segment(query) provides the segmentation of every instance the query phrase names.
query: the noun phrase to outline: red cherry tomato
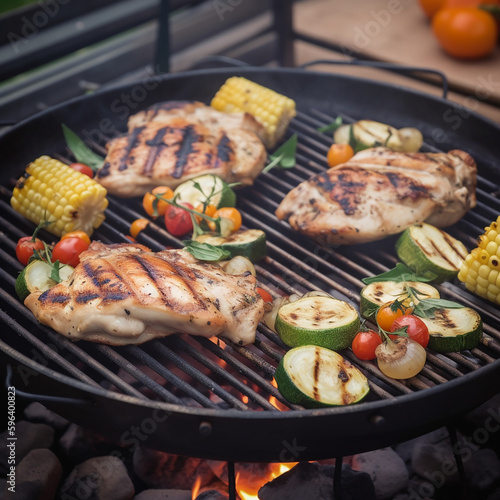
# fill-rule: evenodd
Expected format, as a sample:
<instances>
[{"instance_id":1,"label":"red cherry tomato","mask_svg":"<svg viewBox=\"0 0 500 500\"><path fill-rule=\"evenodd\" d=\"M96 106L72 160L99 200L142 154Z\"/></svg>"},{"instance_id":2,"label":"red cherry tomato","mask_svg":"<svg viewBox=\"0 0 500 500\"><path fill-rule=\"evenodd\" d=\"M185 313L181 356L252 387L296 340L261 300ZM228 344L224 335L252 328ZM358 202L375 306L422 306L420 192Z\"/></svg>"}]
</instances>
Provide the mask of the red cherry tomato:
<instances>
[{"instance_id":1,"label":"red cherry tomato","mask_svg":"<svg viewBox=\"0 0 500 500\"><path fill-rule=\"evenodd\" d=\"M66 264L76 268L80 260L79 257L82 252L88 249L89 245L87 242L77 237L61 239L54 247L52 251L52 261L54 262L58 260L61 264Z\"/></svg>"},{"instance_id":2,"label":"red cherry tomato","mask_svg":"<svg viewBox=\"0 0 500 500\"><path fill-rule=\"evenodd\" d=\"M271 294L264 289L260 287L256 287L256 290L265 302L267 302L272 303L274 299L273 298Z\"/></svg>"},{"instance_id":3,"label":"red cherry tomato","mask_svg":"<svg viewBox=\"0 0 500 500\"><path fill-rule=\"evenodd\" d=\"M165 213L165 225L168 232L174 236L181 236L193 230L193 225L190 212L174 205L169 205ZM183 205L190 209L195 208L189 203L184 203Z\"/></svg>"},{"instance_id":4,"label":"red cherry tomato","mask_svg":"<svg viewBox=\"0 0 500 500\"><path fill-rule=\"evenodd\" d=\"M415 341L425 348L428 344L429 340L429 332L425 323L418 317L414 315L405 315L396 319L392 325L390 331L393 332L397 330L400 330L406 327L406 333L408 334L409 338ZM393 339L398 338L398 335L389 335Z\"/></svg>"},{"instance_id":5,"label":"red cherry tomato","mask_svg":"<svg viewBox=\"0 0 500 500\"><path fill-rule=\"evenodd\" d=\"M73 163L69 165L72 169L76 170L86 175L91 178L95 177L94 176L94 172L92 168L87 165L80 163Z\"/></svg>"},{"instance_id":6,"label":"red cherry tomato","mask_svg":"<svg viewBox=\"0 0 500 500\"><path fill-rule=\"evenodd\" d=\"M16 256L20 263L26 266L33 255L35 250L43 250L44 246L43 242L37 238L33 241L32 236L26 236L19 239L16 248Z\"/></svg>"},{"instance_id":7,"label":"red cherry tomato","mask_svg":"<svg viewBox=\"0 0 500 500\"><path fill-rule=\"evenodd\" d=\"M376 358L375 349L383 342L381 336L375 331L370 330L368 331L361 331L356 334L352 343L352 349L354 353L359 359L364 360L372 360Z\"/></svg>"}]
</instances>

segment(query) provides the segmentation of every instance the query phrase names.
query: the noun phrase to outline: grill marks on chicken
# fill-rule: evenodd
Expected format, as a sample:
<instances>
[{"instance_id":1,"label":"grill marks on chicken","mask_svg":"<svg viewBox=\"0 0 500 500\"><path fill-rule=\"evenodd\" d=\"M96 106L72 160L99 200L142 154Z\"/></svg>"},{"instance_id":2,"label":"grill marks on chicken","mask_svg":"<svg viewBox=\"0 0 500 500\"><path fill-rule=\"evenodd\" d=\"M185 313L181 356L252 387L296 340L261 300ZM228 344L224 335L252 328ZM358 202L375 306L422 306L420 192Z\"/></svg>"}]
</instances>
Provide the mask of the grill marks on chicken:
<instances>
[{"instance_id":1,"label":"grill marks on chicken","mask_svg":"<svg viewBox=\"0 0 500 500\"><path fill-rule=\"evenodd\" d=\"M99 242L93 242L87 251L81 254L81 261L69 279L42 293L33 293L28 296L25 303L41 323L48 325L61 334L73 340L83 339L113 345L139 344L151 339L175 333L185 333L210 337L222 334L240 345L254 342L256 328L264 313L264 303L256 289L256 279L251 275L241 275L237 276L226 274L219 266L198 261L185 250L167 250L155 253L143 246L129 244L105 245Z\"/></svg>"},{"instance_id":2,"label":"grill marks on chicken","mask_svg":"<svg viewBox=\"0 0 500 500\"><path fill-rule=\"evenodd\" d=\"M200 103L180 101L174 101L170 103L162 103L131 117L129 121L129 133L108 142L108 152L103 167L96 173L96 179L105 186L110 194L123 197L139 196L159 185L167 185L173 188L188 179L206 173L212 173L220 176L228 182L239 182L250 185L265 165L266 157L265 148L253 130L259 125L253 117L222 113Z\"/></svg>"},{"instance_id":3,"label":"grill marks on chicken","mask_svg":"<svg viewBox=\"0 0 500 500\"><path fill-rule=\"evenodd\" d=\"M425 221L438 227L443 227L456 223L470 208L475 207L476 165L471 156L461 150L454 150L447 153L399 153L382 147L369 149L360 152L347 162L310 178L290 191L276 210L277 217L288 221L293 228L322 244L352 244L373 241L402 231L413 224Z\"/></svg>"}]
</instances>

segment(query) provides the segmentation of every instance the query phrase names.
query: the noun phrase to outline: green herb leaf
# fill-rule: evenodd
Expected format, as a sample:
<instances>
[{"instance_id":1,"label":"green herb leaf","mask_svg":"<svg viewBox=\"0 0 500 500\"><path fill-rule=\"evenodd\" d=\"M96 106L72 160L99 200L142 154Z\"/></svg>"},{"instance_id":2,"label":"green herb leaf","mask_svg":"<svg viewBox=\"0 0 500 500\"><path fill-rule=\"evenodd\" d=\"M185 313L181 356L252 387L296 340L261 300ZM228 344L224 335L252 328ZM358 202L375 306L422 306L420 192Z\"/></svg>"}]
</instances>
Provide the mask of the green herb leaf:
<instances>
[{"instance_id":1,"label":"green herb leaf","mask_svg":"<svg viewBox=\"0 0 500 500\"><path fill-rule=\"evenodd\" d=\"M60 269L61 265L58 259L52 265L51 273L50 275L51 279L52 279L58 283L62 281L60 275Z\"/></svg>"},{"instance_id":2,"label":"green herb leaf","mask_svg":"<svg viewBox=\"0 0 500 500\"><path fill-rule=\"evenodd\" d=\"M316 131L324 133L333 132L339 128L343 123L342 117L338 116L335 120L335 121L325 126L321 127L320 126Z\"/></svg>"},{"instance_id":3,"label":"green herb leaf","mask_svg":"<svg viewBox=\"0 0 500 500\"><path fill-rule=\"evenodd\" d=\"M64 124L62 124L63 133L68 147L71 150L77 161L87 165L94 171L95 171L102 167L104 162L104 158L93 152L77 134Z\"/></svg>"},{"instance_id":4,"label":"green herb leaf","mask_svg":"<svg viewBox=\"0 0 500 500\"><path fill-rule=\"evenodd\" d=\"M427 318L431 318L437 310L442 309L456 309L466 307L456 302L443 299L437 299L429 298L427 299L423 299L415 305L413 312L416 316Z\"/></svg>"},{"instance_id":5,"label":"green herb leaf","mask_svg":"<svg viewBox=\"0 0 500 500\"><path fill-rule=\"evenodd\" d=\"M420 276L403 264L398 262L393 269L372 277L367 277L362 279L363 284L368 284L376 282L387 281L403 282L406 281L429 282L433 279Z\"/></svg>"},{"instance_id":6,"label":"green herb leaf","mask_svg":"<svg viewBox=\"0 0 500 500\"><path fill-rule=\"evenodd\" d=\"M203 243L193 240L183 240L184 247L187 251L191 253L196 259L206 261L215 261L224 260L228 259L231 255L229 251L224 250L219 247L205 243Z\"/></svg>"},{"instance_id":7,"label":"green herb leaf","mask_svg":"<svg viewBox=\"0 0 500 500\"><path fill-rule=\"evenodd\" d=\"M280 167L285 169L294 167L296 163L296 155L297 143L298 139L297 134L294 134L284 143L269 157L271 161L263 170L263 174L269 171L276 166L280 166Z\"/></svg>"}]
</instances>

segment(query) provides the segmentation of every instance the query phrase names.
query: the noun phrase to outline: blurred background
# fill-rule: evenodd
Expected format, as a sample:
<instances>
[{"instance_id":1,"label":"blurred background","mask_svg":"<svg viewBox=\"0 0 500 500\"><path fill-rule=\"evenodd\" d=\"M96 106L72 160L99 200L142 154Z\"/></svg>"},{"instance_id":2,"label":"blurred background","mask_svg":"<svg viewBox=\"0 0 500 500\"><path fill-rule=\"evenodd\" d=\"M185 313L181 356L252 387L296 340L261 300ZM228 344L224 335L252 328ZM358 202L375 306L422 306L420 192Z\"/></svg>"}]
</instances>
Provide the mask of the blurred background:
<instances>
[{"instance_id":1,"label":"blurred background","mask_svg":"<svg viewBox=\"0 0 500 500\"><path fill-rule=\"evenodd\" d=\"M334 61L338 64L310 64L309 69L350 74L364 78L386 81L435 95L443 95L441 71L448 80L450 100L495 121L500 122L500 55L496 14L498 0L470 0L357 0L350 2L338 0L208 0L204 1L158 0L35 0L4 0L0 6L0 118L2 125L7 126L59 102L108 85L152 78L158 73L183 71L193 68L221 66L237 64L298 66L320 60ZM428 69L435 72L397 72L342 64L354 59ZM462 10L445 19L442 10Z\"/></svg>"}]
</instances>

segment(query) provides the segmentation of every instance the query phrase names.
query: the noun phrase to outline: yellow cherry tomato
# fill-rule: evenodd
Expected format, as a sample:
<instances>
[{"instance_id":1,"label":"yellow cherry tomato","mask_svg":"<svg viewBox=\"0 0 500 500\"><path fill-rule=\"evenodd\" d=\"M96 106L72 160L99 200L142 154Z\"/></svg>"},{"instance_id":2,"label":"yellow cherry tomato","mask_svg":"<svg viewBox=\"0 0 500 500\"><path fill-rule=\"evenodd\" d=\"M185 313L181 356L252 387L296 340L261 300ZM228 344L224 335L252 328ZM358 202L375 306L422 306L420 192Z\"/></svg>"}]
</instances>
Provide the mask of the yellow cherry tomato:
<instances>
[{"instance_id":1,"label":"yellow cherry tomato","mask_svg":"<svg viewBox=\"0 0 500 500\"><path fill-rule=\"evenodd\" d=\"M160 195L164 198L168 200L172 199L174 195L173 191L170 187L166 186L159 186L144 195L142 204L145 211L148 215L152 217L159 216L163 216L168 208L169 203L162 199L158 199L158 202L156 204L156 214L155 211L155 201L158 198L154 195Z\"/></svg>"},{"instance_id":2,"label":"yellow cherry tomato","mask_svg":"<svg viewBox=\"0 0 500 500\"><path fill-rule=\"evenodd\" d=\"M60 238L60 240L62 240L70 238L78 238L82 240L89 245L91 241L90 238L86 232L79 230L75 231L72 231L67 233Z\"/></svg>"},{"instance_id":3,"label":"yellow cherry tomato","mask_svg":"<svg viewBox=\"0 0 500 500\"><path fill-rule=\"evenodd\" d=\"M135 239L141 231L145 229L150 222L149 220L140 218L142 219L137 219L133 221L130 227L130 235Z\"/></svg>"},{"instance_id":4,"label":"yellow cherry tomato","mask_svg":"<svg viewBox=\"0 0 500 500\"><path fill-rule=\"evenodd\" d=\"M212 217L216 218L220 217L229 221L230 231L234 232L241 228L242 222L242 217L240 212L236 208L232 207L224 207L215 211ZM213 231L217 230L214 222L210 221L208 223L209 228Z\"/></svg>"},{"instance_id":5,"label":"yellow cherry tomato","mask_svg":"<svg viewBox=\"0 0 500 500\"><path fill-rule=\"evenodd\" d=\"M396 319L404 315L410 315L413 311L413 307L406 307L403 303L389 302L379 307L378 312L377 310L376 320L379 327L386 331L390 331L392 325Z\"/></svg>"},{"instance_id":6,"label":"yellow cherry tomato","mask_svg":"<svg viewBox=\"0 0 500 500\"><path fill-rule=\"evenodd\" d=\"M204 214L208 216L213 217L217 209L215 205L210 205L210 204L205 206L201 203L194 207L196 211L200 213ZM203 219L200 215L195 215L195 219L199 224Z\"/></svg>"},{"instance_id":7,"label":"yellow cherry tomato","mask_svg":"<svg viewBox=\"0 0 500 500\"><path fill-rule=\"evenodd\" d=\"M330 146L327 155L327 160L329 167L333 167L346 162L354 155L354 151L352 147L348 144L339 144L335 143Z\"/></svg>"}]
</instances>

